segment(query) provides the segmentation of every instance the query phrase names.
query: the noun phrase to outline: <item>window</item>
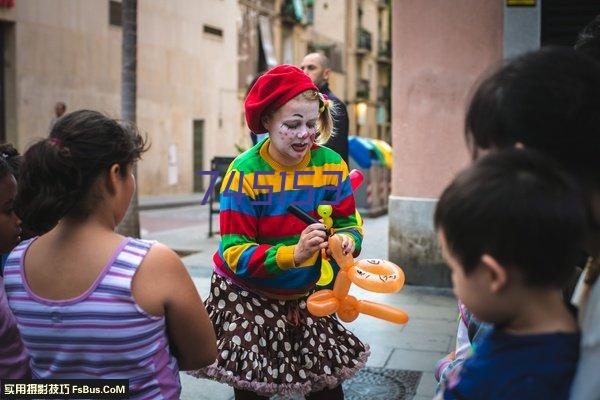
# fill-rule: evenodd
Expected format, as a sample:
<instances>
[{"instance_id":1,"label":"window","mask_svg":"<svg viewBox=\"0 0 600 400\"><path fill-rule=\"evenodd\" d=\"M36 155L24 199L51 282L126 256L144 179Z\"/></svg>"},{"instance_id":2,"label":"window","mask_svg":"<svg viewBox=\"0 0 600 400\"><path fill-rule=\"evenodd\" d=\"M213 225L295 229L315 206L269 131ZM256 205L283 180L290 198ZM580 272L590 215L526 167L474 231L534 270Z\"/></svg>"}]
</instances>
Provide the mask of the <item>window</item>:
<instances>
[{"instance_id":1,"label":"window","mask_svg":"<svg viewBox=\"0 0 600 400\"><path fill-rule=\"evenodd\" d=\"M205 33L216 36L221 37L223 36L223 31L222 29L207 25L204 25L203 28L204 33Z\"/></svg>"},{"instance_id":2,"label":"window","mask_svg":"<svg viewBox=\"0 0 600 400\"><path fill-rule=\"evenodd\" d=\"M109 0L109 24L113 26L116 26L121 27L122 25L122 6L121 2L111 0L110 2Z\"/></svg>"}]
</instances>

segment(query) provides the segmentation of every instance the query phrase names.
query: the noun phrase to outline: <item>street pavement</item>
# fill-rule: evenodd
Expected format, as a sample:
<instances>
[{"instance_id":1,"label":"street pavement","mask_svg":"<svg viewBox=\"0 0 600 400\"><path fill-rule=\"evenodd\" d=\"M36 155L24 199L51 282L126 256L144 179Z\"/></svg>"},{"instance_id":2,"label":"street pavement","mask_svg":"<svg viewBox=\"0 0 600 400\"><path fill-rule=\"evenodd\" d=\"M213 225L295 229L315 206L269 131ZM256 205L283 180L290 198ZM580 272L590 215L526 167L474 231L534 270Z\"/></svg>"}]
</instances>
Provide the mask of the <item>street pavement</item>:
<instances>
[{"instance_id":1,"label":"street pavement","mask_svg":"<svg viewBox=\"0 0 600 400\"><path fill-rule=\"evenodd\" d=\"M399 307L408 313L410 320L404 327L363 315L353 322L345 325L370 346L372 354L366 366L391 369L419 371L423 373L413 400L432 399L436 385L433 374L436 361L454 349L457 313L455 300L450 289L407 286L395 294L380 294L369 292L353 286L350 293L360 299L366 299ZM145 210L141 212L142 238L160 241L179 252L202 297L206 298L209 292L213 253L217 249L219 240L218 235L208 239L208 206L191 206ZM362 252L359 258L388 258L388 219L385 215L377 218L364 218L365 235ZM185 400L233 400L233 391L229 386L208 380L194 378L182 373L181 378L183 389L181 398ZM214 221L218 229L218 217L214 216Z\"/></svg>"}]
</instances>

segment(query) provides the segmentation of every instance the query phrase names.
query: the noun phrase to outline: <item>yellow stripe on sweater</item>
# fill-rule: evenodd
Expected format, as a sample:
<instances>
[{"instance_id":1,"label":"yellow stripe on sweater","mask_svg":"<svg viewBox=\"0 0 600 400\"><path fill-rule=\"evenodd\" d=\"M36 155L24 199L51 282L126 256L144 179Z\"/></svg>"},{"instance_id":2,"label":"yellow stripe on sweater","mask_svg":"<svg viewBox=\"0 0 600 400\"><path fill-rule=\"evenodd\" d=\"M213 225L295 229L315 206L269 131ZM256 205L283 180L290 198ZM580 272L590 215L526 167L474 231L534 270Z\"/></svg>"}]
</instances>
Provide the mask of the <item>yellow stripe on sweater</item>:
<instances>
[{"instance_id":1,"label":"yellow stripe on sweater","mask_svg":"<svg viewBox=\"0 0 600 400\"><path fill-rule=\"evenodd\" d=\"M228 248L223 252L223 256L228 265L233 272L235 272L240 258L244 251L253 246L258 245L255 243L247 243L245 244L235 245Z\"/></svg>"},{"instance_id":2,"label":"yellow stripe on sweater","mask_svg":"<svg viewBox=\"0 0 600 400\"><path fill-rule=\"evenodd\" d=\"M349 174L342 169L340 164L326 164L323 166L311 166L303 168L301 171L285 173L285 184L284 191L290 191L294 190L294 184L295 176L297 176L296 189L300 186L309 186L313 188L319 188L325 186L331 186L336 187L342 184ZM281 192L284 178L279 170L271 173L249 172L244 175L245 181L253 190L254 194L263 194L271 192L266 186L272 187L272 192ZM329 173L324 174L325 170ZM335 174L328 172L337 172ZM341 182L339 177L341 174Z\"/></svg>"}]
</instances>

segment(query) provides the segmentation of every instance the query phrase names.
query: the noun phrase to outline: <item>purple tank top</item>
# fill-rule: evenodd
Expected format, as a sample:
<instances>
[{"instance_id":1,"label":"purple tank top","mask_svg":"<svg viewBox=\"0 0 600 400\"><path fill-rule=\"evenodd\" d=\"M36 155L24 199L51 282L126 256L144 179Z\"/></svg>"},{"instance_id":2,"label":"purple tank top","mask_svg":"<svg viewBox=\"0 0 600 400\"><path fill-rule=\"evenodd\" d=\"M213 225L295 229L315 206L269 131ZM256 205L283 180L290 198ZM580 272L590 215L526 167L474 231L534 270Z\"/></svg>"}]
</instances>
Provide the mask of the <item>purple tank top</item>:
<instances>
[{"instance_id":1,"label":"purple tank top","mask_svg":"<svg viewBox=\"0 0 600 400\"><path fill-rule=\"evenodd\" d=\"M39 297L31 291L24 276L23 259L28 248L34 239L23 242L9 254L5 267L5 286L7 295L26 348L30 355L33 378L116 379L129 379L130 399L178 399L181 389L177 362L170 351L164 317L152 316L140 308L132 296L131 287L132 278L152 245L150 242L127 238L121 244L89 289L79 296L68 300L50 300Z\"/></svg>"}]
</instances>

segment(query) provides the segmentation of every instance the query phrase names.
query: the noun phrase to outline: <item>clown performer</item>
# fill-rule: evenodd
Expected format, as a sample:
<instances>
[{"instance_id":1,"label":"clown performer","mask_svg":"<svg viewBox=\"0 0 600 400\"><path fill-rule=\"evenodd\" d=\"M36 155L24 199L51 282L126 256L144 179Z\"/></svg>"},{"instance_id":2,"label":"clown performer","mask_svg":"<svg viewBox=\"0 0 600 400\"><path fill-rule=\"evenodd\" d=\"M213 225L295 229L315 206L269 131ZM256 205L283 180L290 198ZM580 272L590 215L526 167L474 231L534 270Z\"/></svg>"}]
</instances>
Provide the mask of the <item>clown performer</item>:
<instances>
[{"instance_id":1,"label":"clown performer","mask_svg":"<svg viewBox=\"0 0 600 400\"><path fill-rule=\"evenodd\" d=\"M331 316L315 317L307 312L306 297L316 290L321 268L321 250L328 247L325 226L321 223L307 225L286 210L293 203L318 220L317 207L324 203L332 204L333 233L341 236L343 253L357 255L362 241L362 230L357 224L354 201L347 166L338 154L322 145L333 134L329 105L307 75L294 66L280 65L267 72L258 79L245 100L246 121L252 132L268 132L268 137L236 158L224 178L221 191L220 212L221 243L213 258L215 264L210 294L205 303L217 335L218 357L213 365L193 373L196 377L208 377L234 386L235 399L267 399L271 396L303 396L307 399L343 399L342 382L356 374L365 365L370 349Z\"/></svg>"}]
</instances>

